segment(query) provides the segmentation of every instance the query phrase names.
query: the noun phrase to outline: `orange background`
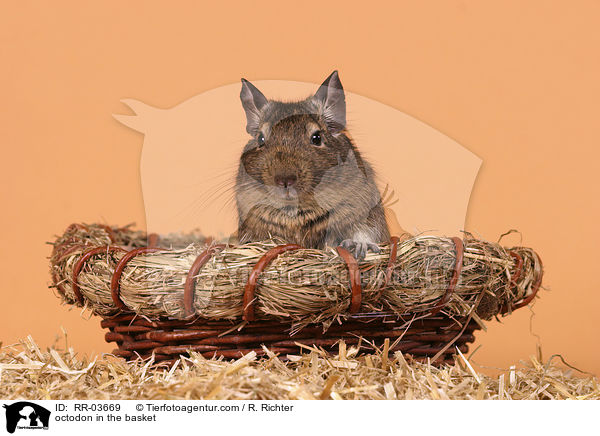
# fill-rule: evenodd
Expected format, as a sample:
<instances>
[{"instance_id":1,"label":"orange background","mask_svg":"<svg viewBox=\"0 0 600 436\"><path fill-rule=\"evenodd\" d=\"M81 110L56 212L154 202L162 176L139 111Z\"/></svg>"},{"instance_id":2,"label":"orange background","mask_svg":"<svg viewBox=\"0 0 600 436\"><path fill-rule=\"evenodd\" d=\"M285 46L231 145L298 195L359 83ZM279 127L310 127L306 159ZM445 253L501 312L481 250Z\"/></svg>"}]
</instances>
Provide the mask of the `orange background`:
<instances>
[{"instance_id":1,"label":"orange background","mask_svg":"<svg viewBox=\"0 0 600 436\"><path fill-rule=\"evenodd\" d=\"M280 3L198 3L106 2L84 5L79 2L5 3L0 21L1 58L0 95L4 108L0 121L0 136L4 154L0 183L2 203L0 269L1 285L0 340L9 344L30 334L42 345L49 345L64 326L74 347L80 354L112 350L104 341L98 319L82 320L78 310L67 310L47 287L49 246L44 244L74 221L145 224L139 170L142 136L118 123L110 114L124 112L120 99L131 95L157 107L170 107L203 91L238 81L242 76L252 79L284 79L319 83L332 69L339 69L346 89L394 107L425 122L454 139L484 160L470 201L467 229L491 241L512 227L522 231L522 244L536 248L544 261L548 291L542 291L530 326L531 310L521 309L477 336L476 363L503 368L534 353L538 334L546 357L559 352L573 365L600 375L600 356L596 349L600 329L595 317L600 298L597 275L600 138L600 60L598 56L600 3L593 1L561 2L532 1L526 2L448 1L377 4L304 2L284 6ZM520 242L511 236L507 244Z\"/></svg>"}]
</instances>

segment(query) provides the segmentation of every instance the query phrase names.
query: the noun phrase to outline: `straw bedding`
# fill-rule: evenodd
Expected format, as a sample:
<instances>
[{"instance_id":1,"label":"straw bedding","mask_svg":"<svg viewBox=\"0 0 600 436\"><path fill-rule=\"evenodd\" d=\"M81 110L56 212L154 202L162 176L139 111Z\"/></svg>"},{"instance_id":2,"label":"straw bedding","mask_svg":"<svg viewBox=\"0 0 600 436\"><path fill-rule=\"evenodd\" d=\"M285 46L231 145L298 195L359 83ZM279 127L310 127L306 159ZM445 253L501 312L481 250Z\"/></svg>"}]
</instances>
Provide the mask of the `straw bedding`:
<instances>
[{"instance_id":1,"label":"straw bedding","mask_svg":"<svg viewBox=\"0 0 600 436\"><path fill-rule=\"evenodd\" d=\"M347 314L351 297L347 267L335 250L301 249L284 253L273 260L261 274L254 303L256 318L286 320L301 325L320 322L327 326ZM371 253L359 264L362 293L361 312L391 312L397 315L426 315L436 306L445 293L456 263L456 247L452 239L429 236L420 236L400 241L397 250L397 259L391 266L391 280L385 281L391 247L383 244L380 253ZM543 273L540 259L533 250L523 247L504 248L498 244L476 239L466 233L462 267L456 288L442 309L443 313L452 317L472 316L478 322L511 311L511 307L527 298L534 290ZM111 279L116 265L127 250L147 245L146 234L126 228L109 228L105 225L71 225L56 241L51 259L51 274L62 298L69 305L77 302L73 289L73 267L85 251L95 247L120 247L89 257L78 276L78 284L86 306L104 318L120 312L111 299ZM120 297L129 310L149 319L185 319L183 293L187 274L194 261L212 242L197 235L170 235L162 238L159 245L169 250L138 255L129 261L120 278ZM243 311L242 296L252 268L265 253L283 241L263 241L218 249L195 277L193 315L206 319L239 319ZM522 266L517 268L517 258L522 259Z\"/></svg>"},{"instance_id":2,"label":"straw bedding","mask_svg":"<svg viewBox=\"0 0 600 436\"><path fill-rule=\"evenodd\" d=\"M340 342L338 354L332 355L316 348L307 349L307 353L284 362L272 353L260 360L252 352L237 361L209 360L193 352L190 357L183 357L170 369L152 366L152 361L126 362L107 354L92 361L80 357L70 348L62 349L57 346L42 351L30 337L13 346L5 346L0 349L0 397L7 399L215 399L433 399L600 399L600 387L597 378L559 367L557 358L542 359L541 353L493 378L475 372L471 363L460 353L453 364L437 367L414 361L398 352L389 354L384 349L368 355L357 355L356 349Z\"/></svg>"}]
</instances>

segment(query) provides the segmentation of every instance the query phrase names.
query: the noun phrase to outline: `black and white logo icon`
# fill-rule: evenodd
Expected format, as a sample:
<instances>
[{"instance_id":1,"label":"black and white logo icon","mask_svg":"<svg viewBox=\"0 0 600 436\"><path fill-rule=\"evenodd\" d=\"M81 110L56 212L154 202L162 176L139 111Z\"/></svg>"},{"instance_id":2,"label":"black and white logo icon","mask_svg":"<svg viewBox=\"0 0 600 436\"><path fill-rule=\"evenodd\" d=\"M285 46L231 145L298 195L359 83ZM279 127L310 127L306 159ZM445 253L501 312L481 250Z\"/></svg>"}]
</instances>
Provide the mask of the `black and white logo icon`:
<instances>
[{"instance_id":1,"label":"black and white logo icon","mask_svg":"<svg viewBox=\"0 0 600 436\"><path fill-rule=\"evenodd\" d=\"M51 412L45 408L34 403L25 401L21 401L8 405L4 405L6 416L6 428L9 433L14 433L16 429L48 429Z\"/></svg>"}]
</instances>

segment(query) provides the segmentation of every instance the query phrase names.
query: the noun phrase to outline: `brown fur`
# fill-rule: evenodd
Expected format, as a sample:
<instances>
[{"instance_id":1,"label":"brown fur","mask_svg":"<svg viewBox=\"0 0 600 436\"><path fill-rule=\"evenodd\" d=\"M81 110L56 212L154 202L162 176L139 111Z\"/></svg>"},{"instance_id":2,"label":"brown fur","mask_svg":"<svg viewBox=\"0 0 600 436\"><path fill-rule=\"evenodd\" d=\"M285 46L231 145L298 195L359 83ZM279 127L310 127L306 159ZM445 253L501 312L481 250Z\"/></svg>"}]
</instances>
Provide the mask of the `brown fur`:
<instances>
[{"instance_id":1,"label":"brown fur","mask_svg":"<svg viewBox=\"0 0 600 436\"><path fill-rule=\"evenodd\" d=\"M335 246L346 240L355 240L365 243L380 243L390 239L379 192L375 184L373 171L370 166L362 157L342 126L331 122L332 115L327 113L326 103L315 96L299 102L291 103L268 101L260 108L259 114L247 128L254 137L248 142L241 156L236 183L236 199L239 216L238 235L242 243L277 236L289 242L312 248L322 248L326 245ZM295 183L290 187L276 184L278 178L295 177ZM317 131L321 133L322 145L311 144L311 135ZM258 138L262 133L266 139L264 145L259 147ZM345 124L345 105L343 115Z\"/></svg>"}]
</instances>

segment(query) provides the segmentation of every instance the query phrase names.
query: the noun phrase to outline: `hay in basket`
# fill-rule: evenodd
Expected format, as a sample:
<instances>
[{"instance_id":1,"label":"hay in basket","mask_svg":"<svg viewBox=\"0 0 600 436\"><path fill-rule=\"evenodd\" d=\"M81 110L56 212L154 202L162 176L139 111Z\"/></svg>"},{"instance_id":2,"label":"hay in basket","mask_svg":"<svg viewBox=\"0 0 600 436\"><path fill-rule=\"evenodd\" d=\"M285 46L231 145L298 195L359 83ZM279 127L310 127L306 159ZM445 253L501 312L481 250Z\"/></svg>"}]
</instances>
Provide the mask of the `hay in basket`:
<instances>
[{"instance_id":1,"label":"hay in basket","mask_svg":"<svg viewBox=\"0 0 600 436\"><path fill-rule=\"evenodd\" d=\"M117 354L127 358L155 356L157 360L173 361L174 357L189 350L234 358L252 351L263 353L262 344L282 354L297 352L300 345L334 345L341 338L352 344L380 345L385 338L392 339L393 350L448 360L452 343L465 351L474 330L484 327L484 320L506 314L531 302L540 287L543 273L541 260L533 250L523 247L507 248L466 235L465 239L420 236L382 245L380 253L370 253L359 263L343 248L320 250L308 249L274 240L235 246L220 245L196 235L170 235L156 240L139 231L102 225L74 224L55 242L51 260L51 272L55 287L64 302L85 307L104 318L103 326L110 329L105 338L120 345Z\"/></svg>"}]
</instances>

